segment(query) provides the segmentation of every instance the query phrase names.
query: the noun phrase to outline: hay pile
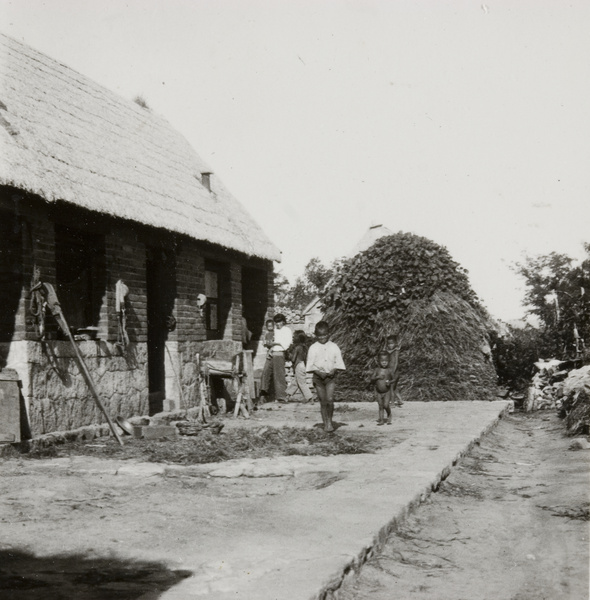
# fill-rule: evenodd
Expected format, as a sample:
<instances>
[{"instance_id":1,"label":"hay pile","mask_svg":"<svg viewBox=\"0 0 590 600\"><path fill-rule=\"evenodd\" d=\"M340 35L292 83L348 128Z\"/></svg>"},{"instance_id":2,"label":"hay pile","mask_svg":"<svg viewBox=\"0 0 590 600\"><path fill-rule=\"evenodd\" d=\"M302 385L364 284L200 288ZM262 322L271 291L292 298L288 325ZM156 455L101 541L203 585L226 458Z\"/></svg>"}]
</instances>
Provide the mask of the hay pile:
<instances>
[{"instance_id":1,"label":"hay pile","mask_svg":"<svg viewBox=\"0 0 590 600\"><path fill-rule=\"evenodd\" d=\"M446 249L426 239L411 234L399 233L379 240L369 249L346 263L325 300L326 318L331 324L334 340L341 348L348 370L339 379L339 398L349 400L373 399L368 383L368 374L375 364L375 354L384 347L387 335L398 335L401 346L399 361L400 379L398 388L404 400L430 401L445 400L493 400L497 393L497 377L491 357L488 333L492 327L491 321L470 287L465 271L451 259Z\"/></svg>"},{"instance_id":2,"label":"hay pile","mask_svg":"<svg viewBox=\"0 0 590 600\"><path fill-rule=\"evenodd\" d=\"M404 399L432 401L439 400L493 400L497 392L496 387L497 377L491 358L487 341L488 323L481 313L464 300L451 293L436 292L431 299L419 301L409 310L409 316L404 328L400 358L400 380L399 389Z\"/></svg>"}]
</instances>

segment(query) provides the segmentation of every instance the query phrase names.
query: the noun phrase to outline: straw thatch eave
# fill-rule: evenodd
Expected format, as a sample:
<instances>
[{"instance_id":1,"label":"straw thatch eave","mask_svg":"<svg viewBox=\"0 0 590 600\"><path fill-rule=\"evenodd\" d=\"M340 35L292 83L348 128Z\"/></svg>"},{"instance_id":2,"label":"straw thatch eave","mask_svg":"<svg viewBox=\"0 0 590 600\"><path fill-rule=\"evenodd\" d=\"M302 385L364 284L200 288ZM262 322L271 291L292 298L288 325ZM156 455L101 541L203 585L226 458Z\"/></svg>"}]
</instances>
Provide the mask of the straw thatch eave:
<instances>
[{"instance_id":1,"label":"straw thatch eave","mask_svg":"<svg viewBox=\"0 0 590 600\"><path fill-rule=\"evenodd\" d=\"M97 212L167 230L258 258L280 261L280 252L243 207L229 192L217 177L212 177L210 190L201 182L201 173L213 171L194 151L185 139L163 119L133 102L123 99L67 67L0 33L0 183L36 194L48 202L64 201Z\"/></svg>"}]
</instances>

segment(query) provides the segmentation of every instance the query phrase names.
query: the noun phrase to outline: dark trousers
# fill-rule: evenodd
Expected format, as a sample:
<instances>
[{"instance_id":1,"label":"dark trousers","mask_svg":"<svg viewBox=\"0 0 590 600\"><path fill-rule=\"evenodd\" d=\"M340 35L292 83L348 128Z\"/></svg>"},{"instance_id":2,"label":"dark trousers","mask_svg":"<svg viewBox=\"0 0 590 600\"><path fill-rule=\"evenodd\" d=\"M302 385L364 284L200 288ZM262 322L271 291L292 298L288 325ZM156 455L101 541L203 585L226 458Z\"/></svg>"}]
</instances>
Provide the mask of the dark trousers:
<instances>
[{"instance_id":1,"label":"dark trousers","mask_svg":"<svg viewBox=\"0 0 590 600\"><path fill-rule=\"evenodd\" d=\"M274 385L274 391L276 400L285 400L286 396L286 382L285 361L284 354L280 354L274 353L271 358L267 360L263 369L261 380L261 394L268 394L270 388L271 380Z\"/></svg>"},{"instance_id":2,"label":"dark trousers","mask_svg":"<svg viewBox=\"0 0 590 600\"><path fill-rule=\"evenodd\" d=\"M316 390L320 403L323 404L333 403L333 400L335 388L335 377L326 377L324 380L314 373L313 378L313 384Z\"/></svg>"}]
</instances>

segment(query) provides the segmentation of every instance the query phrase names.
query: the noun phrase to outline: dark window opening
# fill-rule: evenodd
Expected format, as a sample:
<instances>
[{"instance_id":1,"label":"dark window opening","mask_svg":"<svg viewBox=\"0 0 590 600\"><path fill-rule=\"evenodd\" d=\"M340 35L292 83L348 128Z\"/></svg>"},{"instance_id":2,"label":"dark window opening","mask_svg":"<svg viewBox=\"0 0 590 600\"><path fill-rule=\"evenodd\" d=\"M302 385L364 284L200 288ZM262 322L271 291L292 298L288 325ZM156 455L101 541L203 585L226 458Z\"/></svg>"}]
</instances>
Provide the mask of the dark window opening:
<instances>
[{"instance_id":1,"label":"dark window opening","mask_svg":"<svg viewBox=\"0 0 590 600\"><path fill-rule=\"evenodd\" d=\"M96 329L98 326L103 298L106 287L105 260L105 247L104 236L57 224L55 228L56 252L56 291L60 304L69 327L74 333L79 330Z\"/></svg>"},{"instance_id":2,"label":"dark window opening","mask_svg":"<svg viewBox=\"0 0 590 600\"><path fill-rule=\"evenodd\" d=\"M207 297L207 302L205 306L205 312L206 334L208 340L223 339L227 320L231 303L231 292L229 284L229 268L227 264L210 261L206 261L205 266L205 294Z\"/></svg>"}]
</instances>

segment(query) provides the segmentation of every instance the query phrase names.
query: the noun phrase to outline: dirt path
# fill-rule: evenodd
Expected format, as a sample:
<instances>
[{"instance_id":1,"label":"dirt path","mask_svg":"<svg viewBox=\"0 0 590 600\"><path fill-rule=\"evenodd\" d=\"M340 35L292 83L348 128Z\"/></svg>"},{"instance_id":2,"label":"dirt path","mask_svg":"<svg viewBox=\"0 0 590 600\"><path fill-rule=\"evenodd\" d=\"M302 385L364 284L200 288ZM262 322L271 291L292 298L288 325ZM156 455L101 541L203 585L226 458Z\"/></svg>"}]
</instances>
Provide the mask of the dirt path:
<instances>
[{"instance_id":1,"label":"dirt path","mask_svg":"<svg viewBox=\"0 0 590 600\"><path fill-rule=\"evenodd\" d=\"M398 531L391 535L382 550L363 567L359 576L345 584L338 597L345 600L389 600L393 598L420 600L474 600L478 599L511 600L586 600L589 596L589 492L590 452L567 450L572 440L563 436L564 424L553 415L537 413L533 415L516 415L505 418L458 465L436 493L409 518Z\"/></svg>"}]
</instances>

